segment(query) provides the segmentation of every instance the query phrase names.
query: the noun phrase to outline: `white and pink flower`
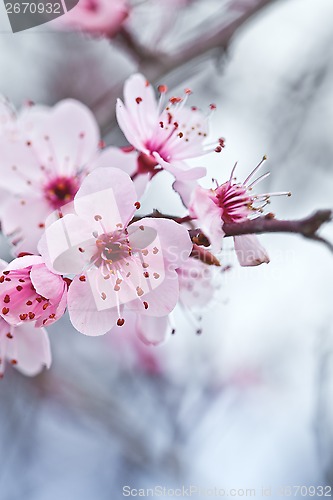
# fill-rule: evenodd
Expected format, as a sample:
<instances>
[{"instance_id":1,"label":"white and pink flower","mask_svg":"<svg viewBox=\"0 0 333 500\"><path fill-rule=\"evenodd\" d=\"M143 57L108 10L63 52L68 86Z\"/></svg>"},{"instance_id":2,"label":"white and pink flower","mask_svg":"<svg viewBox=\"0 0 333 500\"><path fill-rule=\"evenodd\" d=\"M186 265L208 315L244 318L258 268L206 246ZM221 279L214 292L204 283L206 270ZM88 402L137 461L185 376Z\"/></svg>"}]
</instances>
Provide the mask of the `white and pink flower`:
<instances>
[{"instance_id":1,"label":"white and pink flower","mask_svg":"<svg viewBox=\"0 0 333 500\"><path fill-rule=\"evenodd\" d=\"M130 7L127 0L80 0L77 5L54 22L55 26L82 31L95 35L103 35L112 38L118 33L128 16L130 11Z\"/></svg>"},{"instance_id":2,"label":"white and pink flower","mask_svg":"<svg viewBox=\"0 0 333 500\"><path fill-rule=\"evenodd\" d=\"M189 256L192 246L187 230L172 220L147 218L131 223L135 212L139 207L133 182L125 172L112 168L103 168L95 170L86 178L74 199L74 213L68 214L47 227L39 245L40 251L49 267L62 274L76 275L69 289L68 296L68 310L72 323L77 330L88 335L101 335L107 332L116 324L121 327L124 323L124 310L132 311L142 316L142 322L147 316L160 318L168 315L177 303L179 294L178 276L176 270Z\"/></svg>"},{"instance_id":3,"label":"white and pink flower","mask_svg":"<svg viewBox=\"0 0 333 500\"><path fill-rule=\"evenodd\" d=\"M68 286L66 281L60 276L51 272L45 265L42 257L33 255L27 255L15 259L3 269L0 279L0 315L10 324L15 326L25 322L33 321L37 327L49 325L58 320L65 313Z\"/></svg>"},{"instance_id":4,"label":"white and pink flower","mask_svg":"<svg viewBox=\"0 0 333 500\"><path fill-rule=\"evenodd\" d=\"M5 135L0 138L1 155L0 160L0 186L11 195L2 208L1 219L3 232L15 246L16 255L22 252L36 253L38 241L43 233L46 217L55 210L72 201L84 177L94 165L97 156L99 143L99 132L97 124L90 110L80 103L73 100L66 100L59 103L53 108L38 109L34 115L34 126L28 139L25 135L14 142Z\"/></svg>"},{"instance_id":5,"label":"white and pink flower","mask_svg":"<svg viewBox=\"0 0 333 500\"><path fill-rule=\"evenodd\" d=\"M267 177L269 173L264 174L253 181L254 176L262 165L266 157L263 159L244 181L243 183L237 183L234 175L236 164L233 169L229 180L213 189L205 189L201 187L197 187L193 194L189 208L190 214L199 221L200 226L204 233L207 234L211 242L213 251L220 251L222 247L222 241L224 236L223 223L237 223L260 216L263 212L264 207L269 203L271 196L282 195L290 195L290 193L267 193L255 195L252 191L254 186L260 181ZM234 236L234 243L235 249L239 262L242 266L254 266L269 262L269 258L266 251L259 242L258 238L253 234Z\"/></svg>"},{"instance_id":6,"label":"white and pink flower","mask_svg":"<svg viewBox=\"0 0 333 500\"><path fill-rule=\"evenodd\" d=\"M37 375L44 367L49 368L51 364L51 356L50 345L47 333L44 328L36 328L34 323L30 322L24 322L17 326L9 324L6 320L1 317L0 320L0 377L3 377L5 369L6 361L12 365L23 374L29 376ZM6 262L0 260L0 269L5 270L7 266Z\"/></svg>"},{"instance_id":7,"label":"white and pink flower","mask_svg":"<svg viewBox=\"0 0 333 500\"><path fill-rule=\"evenodd\" d=\"M186 160L204 155L213 150L220 152L223 146L223 140L213 146L204 146L208 133L208 118L195 107L190 108L185 105L191 91L186 88L184 97L171 97L164 106L165 95L168 88L164 85L159 85L160 101L156 100L152 86L142 74L135 74L126 81L124 87L124 102L118 99L116 108L118 124L129 142L138 152L138 165L134 176L148 174L152 177L163 169L171 173L175 178L174 189L179 192L185 202L189 199L189 195L196 184L196 180L205 175L206 169L202 167L191 168Z\"/></svg>"}]
</instances>

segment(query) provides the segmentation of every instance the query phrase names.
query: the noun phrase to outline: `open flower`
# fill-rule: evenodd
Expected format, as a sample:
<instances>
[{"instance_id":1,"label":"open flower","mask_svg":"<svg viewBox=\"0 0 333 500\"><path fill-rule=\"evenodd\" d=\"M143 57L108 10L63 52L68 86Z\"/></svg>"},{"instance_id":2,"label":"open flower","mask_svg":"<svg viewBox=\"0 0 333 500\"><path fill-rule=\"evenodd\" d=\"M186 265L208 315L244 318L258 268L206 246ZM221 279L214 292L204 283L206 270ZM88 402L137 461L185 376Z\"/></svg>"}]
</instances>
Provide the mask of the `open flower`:
<instances>
[{"instance_id":1,"label":"open flower","mask_svg":"<svg viewBox=\"0 0 333 500\"><path fill-rule=\"evenodd\" d=\"M122 26L129 14L129 5L127 0L80 0L77 5L56 21L54 24L59 27L69 28L82 31L96 35L104 35L110 38L115 36Z\"/></svg>"},{"instance_id":2,"label":"open flower","mask_svg":"<svg viewBox=\"0 0 333 500\"><path fill-rule=\"evenodd\" d=\"M145 316L166 316L176 305L179 293L177 269L190 254L192 246L187 230L171 220L146 218L130 224L134 214L139 205L133 183L128 175L119 169L109 168L95 169L85 180L74 199L74 213L68 214L48 226L39 244L40 251L49 267L62 274L76 275L69 289L68 298L68 310L72 323L77 330L88 335L101 335L107 332L116 324L121 327L125 322L123 311L127 309Z\"/></svg>"},{"instance_id":3,"label":"open flower","mask_svg":"<svg viewBox=\"0 0 333 500\"><path fill-rule=\"evenodd\" d=\"M139 153L136 175L149 173L151 177L163 169L171 173L176 179L174 187L181 195L185 203L188 199L189 195L196 183L197 179L205 175L207 169L200 167L191 168L186 162L188 159L195 158L215 149L220 152L223 146L223 141L217 146L212 147L204 145L208 132L207 118L195 107L190 108L185 106L186 100L191 91L186 88L184 97L171 97L164 108L163 102L168 88L164 85L159 85L160 101L156 100L152 87L142 74L135 74L126 81L124 87L124 103L118 99L116 108L118 124L129 142Z\"/></svg>"},{"instance_id":4,"label":"open flower","mask_svg":"<svg viewBox=\"0 0 333 500\"><path fill-rule=\"evenodd\" d=\"M0 279L0 314L10 325L16 325L33 321L37 327L51 324L58 320L64 313L66 308L67 284L65 280L60 276L51 272L45 265L43 259L39 256L28 255L15 259L3 269Z\"/></svg>"},{"instance_id":5,"label":"open flower","mask_svg":"<svg viewBox=\"0 0 333 500\"><path fill-rule=\"evenodd\" d=\"M260 216L263 212L264 207L270 202L270 197L278 195L290 195L290 193L267 193L255 195L252 191L254 186L269 175L269 173L264 174L253 181L254 176L262 165L266 157L263 159L244 181L243 183L237 183L234 175L236 164L233 169L229 180L213 189L205 189L201 187L197 187L193 194L189 209L191 215L199 221L201 228L205 234L207 234L212 244L212 250L219 251L222 247L222 241L224 236L223 223L236 223L244 221L249 218L254 218ZM255 266L260 264L269 262L269 258L266 251L261 245L255 235L243 235L234 237L234 243L235 249L239 262L242 266Z\"/></svg>"},{"instance_id":6,"label":"open flower","mask_svg":"<svg viewBox=\"0 0 333 500\"><path fill-rule=\"evenodd\" d=\"M44 230L45 218L55 210L72 201L84 177L92 166L97 154L99 141L99 133L97 124L90 110L80 103L73 100L66 100L61 102L53 108L40 111L32 133L29 140L10 141L6 136L0 137L0 186L12 194L2 207L1 220L3 233L9 237L14 245L17 254L24 252L36 253L37 243Z\"/></svg>"},{"instance_id":7,"label":"open flower","mask_svg":"<svg viewBox=\"0 0 333 500\"><path fill-rule=\"evenodd\" d=\"M0 378L4 373L6 360L22 373L28 376L32 376L36 375L45 367L49 368L51 364L51 354L49 341L47 333L44 328L36 328L33 323L24 323L18 326L11 325L4 319L0 317ZM0 259L0 269L4 270L8 264Z\"/></svg>"}]
</instances>

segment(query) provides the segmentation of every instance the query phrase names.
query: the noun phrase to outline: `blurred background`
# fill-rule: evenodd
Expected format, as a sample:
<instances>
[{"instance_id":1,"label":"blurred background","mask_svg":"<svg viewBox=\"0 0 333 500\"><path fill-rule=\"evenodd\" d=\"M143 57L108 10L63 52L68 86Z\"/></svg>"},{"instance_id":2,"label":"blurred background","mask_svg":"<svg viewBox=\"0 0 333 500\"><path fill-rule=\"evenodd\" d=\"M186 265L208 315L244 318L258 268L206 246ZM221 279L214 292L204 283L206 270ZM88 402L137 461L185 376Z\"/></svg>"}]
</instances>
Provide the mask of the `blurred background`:
<instances>
[{"instance_id":1,"label":"blurred background","mask_svg":"<svg viewBox=\"0 0 333 500\"><path fill-rule=\"evenodd\" d=\"M31 380L8 368L0 387L0 500L117 500L123 498L123 485L139 488L189 486L247 489L272 487L270 498L281 498L281 487L299 485L333 485L333 257L324 246L292 235L263 235L261 239L270 254L272 263L255 268L239 268L231 251L226 250L223 264L231 270L219 274L219 290L206 311L200 312L202 334L197 336L198 312L177 310L174 316L176 332L165 345L156 348L143 346L130 330L97 338L87 338L74 331L66 317L49 329L53 353L52 369ZM262 189L269 191L292 191L292 198L277 198L270 208L280 217L293 218L306 216L318 208L333 208L333 4L331 0L192 0L133 1L125 32L110 40L81 33L58 31L50 24L12 35L3 3L0 7L0 91L19 107L27 100L51 105L64 98L75 97L93 109L108 144L123 145L127 143L114 121L115 98L121 97L124 79L139 68L156 84L165 83L176 92L188 86L194 91L190 103L207 109L212 101L218 106L211 118L211 137L226 137L224 153L193 161L193 165L206 165L210 176L222 182L228 178L234 162L238 160L237 177L242 180L266 153L271 176ZM155 177L142 206L181 214L184 208L168 188L172 181L165 172ZM324 228L324 234L333 240L333 225ZM1 258L8 258L8 248L3 241ZM141 48L134 52L129 34Z\"/></svg>"}]
</instances>

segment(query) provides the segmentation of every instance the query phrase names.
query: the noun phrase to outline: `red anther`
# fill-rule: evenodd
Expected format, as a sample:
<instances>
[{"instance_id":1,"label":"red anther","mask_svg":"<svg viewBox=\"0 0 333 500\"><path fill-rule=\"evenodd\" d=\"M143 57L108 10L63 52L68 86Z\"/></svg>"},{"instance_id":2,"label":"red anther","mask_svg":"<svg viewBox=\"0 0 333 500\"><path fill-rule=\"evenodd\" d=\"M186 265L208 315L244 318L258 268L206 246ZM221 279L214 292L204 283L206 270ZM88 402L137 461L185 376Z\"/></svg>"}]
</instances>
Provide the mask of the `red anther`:
<instances>
[{"instance_id":1,"label":"red anther","mask_svg":"<svg viewBox=\"0 0 333 500\"><path fill-rule=\"evenodd\" d=\"M145 86L148 87L150 86L150 82L147 80L146 79Z\"/></svg>"},{"instance_id":2,"label":"red anther","mask_svg":"<svg viewBox=\"0 0 333 500\"><path fill-rule=\"evenodd\" d=\"M168 100L171 102L169 103L174 104L182 102L183 99L180 97L173 97Z\"/></svg>"},{"instance_id":3,"label":"red anther","mask_svg":"<svg viewBox=\"0 0 333 500\"><path fill-rule=\"evenodd\" d=\"M41 230L42 229L45 227L45 224L43 223L39 223L38 226Z\"/></svg>"},{"instance_id":4,"label":"red anther","mask_svg":"<svg viewBox=\"0 0 333 500\"><path fill-rule=\"evenodd\" d=\"M192 106L191 109L192 111L196 111L199 109L195 106Z\"/></svg>"},{"instance_id":5,"label":"red anther","mask_svg":"<svg viewBox=\"0 0 333 500\"><path fill-rule=\"evenodd\" d=\"M19 316L22 321L26 320L28 316L27 314L20 314Z\"/></svg>"},{"instance_id":6,"label":"red anther","mask_svg":"<svg viewBox=\"0 0 333 500\"><path fill-rule=\"evenodd\" d=\"M16 290L20 292L23 288L21 285L18 285L16 288ZM33 289L34 291L34 288Z\"/></svg>"},{"instance_id":7,"label":"red anther","mask_svg":"<svg viewBox=\"0 0 333 500\"><path fill-rule=\"evenodd\" d=\"M83 275L79 277L79 279L81 282L85 282L86 281L86 277Z\"/></svg>"},{"instance_id":8,"label":"red anther","mask_svg":"<svg viewBox=\"0 0 333 500\"><path fill-rule=\"evenodd\" d=\"M141 205L139 201L138 201L134 203L134 205L138 211L140 209Z\"/></svg>"},{"instance_id":9,"label":"red anther","mask_svg":"<svg viewBox=\"0 0 333 500\"><path fill-rule=\"evenodd\" d=\"M179 126L178 122L174 122L174 127L177 129Z\"/></svg>"},{"instance_id":10,"label":"red anther","mask_svg":"<svg viewBox=\"0 0 333 500\"><path fill-rule=\"evenodd\" d=\"M100 140L98 144L98 147L101 149L105 148L106 144L105 142L106 141Z\"/></svg>"},{"instance_id":11,"label":"red anther","mask_svg":"<svg viewBox=\"0 0 333 500\"><path fill-rule=\"evenodd\" d=\"M184 135L182 132L179 132L178 135L178 137L182 138Z\"/></svg>"},{"instance_id":12,"label":"red anther","mask_svg":"<svg viewBox=\"0 0 333 500\"><path fill-rule=\"evenodd\" d=\"M12 339L13 339L13 336L10 332L6 334L7 338Z\"/></svg>"},{"instance_id":13,"label":"red anther","mask_svg":"<svg viewBox=\"0 0 333 500\"><path fill-rule=\"evenodd\" d=\"M188 88L185 89L185 94L189 95L192 94L192 90Z\"/></svg>"},{"instance_id":14,"label":"red anther","mask_svg":"<svg viewBox=\"0 0 333 500\"><path fill-rule=\"evenodd\" d=\"M173 328L171 332L172 335L174 335L176 331L174 328Z\"/></svg>"},{"instance_id":15,"label":"red anther","mask_svg":"<svg viewBox=\"0 0 333 500\"><path fill-rule=\"evenodd\" d=\"M141 97L137 97L136 99L136 103L139 104L142 102L142 98Z\"/></svg>"},{"instance_id":16,"label":"red anther","mask_svg":"<svg viewBox=\"0 0 333 500\"><path fill-rule=\"evenodd\" d=\"M26 144L27 146L31 146L32 142L31 144L31 141L27 141Z\"/></svg>"},{"instance_id":17,"label":"red anther","mask_svg":"<svg viewBox=\"0 0 333 500\"><path fill-rule=\"evenodd\" d=\"M29 312L29 319L31 320L35 318L35 313L31 312Z\"/></svg>"},{"instance_id":18,"label":"red anther","mask_svg":"<svg viewBox=\"0 0 333 500\"><path fill-rule=\"evenodd\" d=\"M19 362L15 359L13 359L9 362L13 365L17 365L18 363Z\"/></svg>"},{"instance_id":19,"label":"red anther","mask_svg":"<svg viewBox=\"0 0 333 500\"><path fill-rule=\"evenodd\" d=\"M82 253L86 252L85 251L83 248L79 247L78 250Z\"/></svg>"},{"instance_id":20,"label":"red anther","mask_svg":"<svg viewBox=\"0 0 333 500\"><path fill-rule=\"evenodd\" d=\"M3 308L2 309L2 314L4 315L8 314L9 310L9 308L5 307Z\"/></svg>"},{"instance_id":21,"label":"red anther","mask_svg":"<svg viewBox=\"0 0 333 500\"><path fill-rule=\"evenodd\" d=\"M212 110L216 110L216 104L212 104L214 103L210 104L210 109Z\"/></svg>"},{"instance_id":22,"label":"red anther","mask_svg":"<svg viewBox=\"0 0 333 500\"><path fill-rule=\"evenodd\" d=\"M166 93L168 91L168 87L165 85L159 85L158 88L159 93L164 94L162 93Z\"/></svg>"},{"instance_id":23,"label":"red anther","mask_svg":"<svg viewBox=\"0 0 333 500\"><path fill-rule=\"evenodd\" d=\"M160 121L159 124L161 128L164 128L164 124L163 121Z\"/></svg>"},{"instance_id":24,"label":"red anther","mask_svg":"<svg viewBox=\"0 0 333 500\"><path fill-rule=\"evenodd\" d=\"M3 300L6 304L10 302L10 296L7 294L6 294Z\"/></svg>"},{"instance_id":25,"label":"red anther","mask_svg":"<svg viewBox=\"0 0 333 500\"><path fill-rule=\"evenodd\" d=\"M146 310L147 310L149 306L148 303L149 302L144 301L143 304Z\"/></svg>"},{"instance_id":26,"label":"red anther","mask_svg":"<svg viewBox=\"0 0 333 500\"><path fill-rule=\"evenodd\" d=\"M67 288L69 288L72 283L73 280L69 279L71 278L62 278L67 285Z\"/></svg>"},{"instance_id":27,"label":"red anther","mask_svg":"<svg viewBox=\"0 0 333 500\"><path fill-rule=\"evenodd\" d=\"M117 321L117 325L120 327L124 325L125 321L123 318L119 318Z\"/></svg>"},{"instance_id":28,"label":"red anther","mask_svg":"<svg viewBox=\"0 0 333 500\"><path fill-rule=\"evenodd\" d=\"M221 146L217 146L215 149L215 152L220 153L222 151L222 147Z\"/></svg>"},{"instance_id":29,"label":"red anther","mask_svg":"<svg viewBox=\"0 0 333 500\"><path fill-rule=\"evenodd\" d=\"M225 138L219 138L219 143L221 147L225 147Z\"/></svg>"},{"instance_id":30,"label":"red anther","mask_svg":"<svg viewBox=\"0 0 333 500\"><path fill-rule=\"evenodd\" d=\"M125 153L129 153L134 151L136 149L132 146L127 146L119 148Z\"/></svg>"}]
</instances>

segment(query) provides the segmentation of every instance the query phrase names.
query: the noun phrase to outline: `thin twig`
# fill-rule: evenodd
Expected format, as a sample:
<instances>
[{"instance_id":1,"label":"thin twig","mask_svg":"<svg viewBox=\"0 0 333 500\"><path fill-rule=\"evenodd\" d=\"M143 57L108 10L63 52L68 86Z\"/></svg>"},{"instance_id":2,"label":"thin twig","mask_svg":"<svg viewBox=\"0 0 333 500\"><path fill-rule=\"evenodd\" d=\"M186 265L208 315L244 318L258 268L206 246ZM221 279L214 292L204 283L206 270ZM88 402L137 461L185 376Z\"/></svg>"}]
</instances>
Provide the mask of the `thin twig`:
<instances>
[{"instance_id":1,"label":"thin twig","mask_svg":"<svg viewBox=\"0 0 333 500\"><path fill-rule=\"evenodd\" d=\"M333 244L318 234L319 229L326 223L332 221L333 213L331 209L319 210L305 218L294 220L283 220L275 219L272 214L236 223L224 223L222 227L226 237L237 236L249 234L276 233L289 233L298 234L306 238L323 243L329 250L333 252ZM173 220L178 223L184 223L194 219L188 217L179 217L167 214L154 210L152 213L145 216L137 216L133 221L141 220L143 217L165 218ZM205 247L209 246L209 237L202 232L200 228L188 230L194 244Z\"/></svg>"},{"instance_id":2,"label":"thin twig","mask_svg":"<svg viewBox=\"0 0 333 500\"><path fill-rule=\"evenodd\" d=\"M276 233L277 232L299 234L306 238L323 243L333 252L333 244L317 234L322 225L332 220L332 210L319 210L310 216L299 220L279 220L274 218L269 214L263 217L238 223L226 223L222 226L226 236L235 236L247 234Z\"/></svg>"}]
</instances>

